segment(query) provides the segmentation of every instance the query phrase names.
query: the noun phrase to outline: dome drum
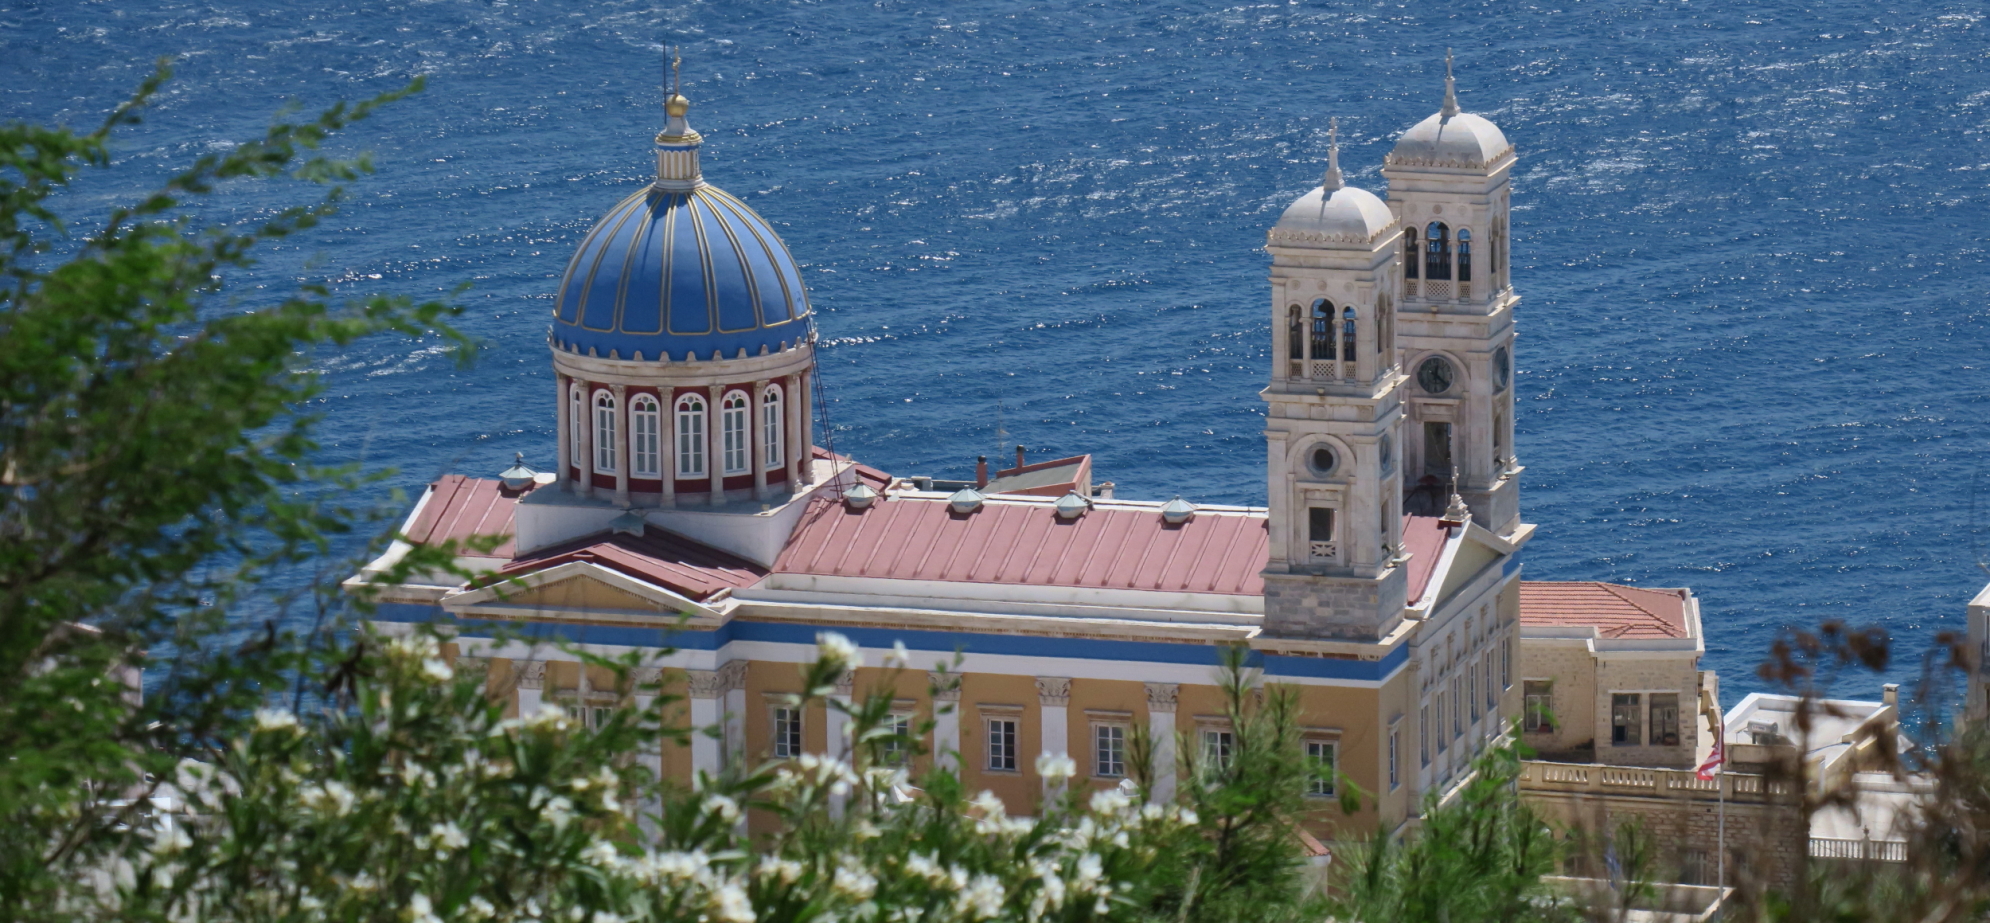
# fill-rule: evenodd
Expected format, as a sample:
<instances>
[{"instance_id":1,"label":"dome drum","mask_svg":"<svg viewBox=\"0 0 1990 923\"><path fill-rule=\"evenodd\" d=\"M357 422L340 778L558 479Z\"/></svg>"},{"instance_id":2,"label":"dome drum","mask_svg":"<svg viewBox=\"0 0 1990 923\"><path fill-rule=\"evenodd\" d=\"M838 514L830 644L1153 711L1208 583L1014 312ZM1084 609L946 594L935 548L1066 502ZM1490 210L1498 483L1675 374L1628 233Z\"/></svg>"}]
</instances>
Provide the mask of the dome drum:
<instances>
[{"instance_id":1,"label":"dome drum","mask_svg":"<svg viewBox=\"0 0 1990 923\"><path fill-rule=\"evenodd\" d=\"M561 480L583 495L610 497L620 506L712 506L769 499L806 483L811 431L807 371L799 369L788 374L702 384L632 385L564 374L559 377L565 396L559 413Z\"/></svg>"}]
</instances>

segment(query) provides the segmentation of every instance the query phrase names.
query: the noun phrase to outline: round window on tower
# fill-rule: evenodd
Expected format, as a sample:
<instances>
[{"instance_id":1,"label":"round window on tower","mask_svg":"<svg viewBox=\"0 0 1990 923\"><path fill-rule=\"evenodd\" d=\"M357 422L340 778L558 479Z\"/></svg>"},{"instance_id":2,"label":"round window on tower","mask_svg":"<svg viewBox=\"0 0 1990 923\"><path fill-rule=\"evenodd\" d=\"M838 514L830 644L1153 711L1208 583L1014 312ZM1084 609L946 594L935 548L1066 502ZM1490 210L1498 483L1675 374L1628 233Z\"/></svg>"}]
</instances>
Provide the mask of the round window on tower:
<instances>
[{"instance_id":1,"label":"round window on tower","mask_svg":"<svg viewBox=\"0 0 1990 923\"><path fill-rule=\"evenodd\" d=\"M1324 446L1316 446L1307 454L1308 466L1314 474L1324 476L1332 474L1337 466L1337 457L1331 448Z\"/></svg>"},{"instance_id":2,"label":"round window on tower","mask_svg":"<svg viewBox=\"0 0 1990 923\"><path fill-rule=\"evenodd\" d=\"M1416 375L1419 386L1429 394L1442 394L1449 390L1455 381L1455 373L1451 364L1442 357L1432 356L1419 365Z\"/></svg>"},{"instance_id":3,"label":"round window on tower","mask_svg":"<svg viewBox=\"0 0 1990 923\"><path fill-rule=\"evenodd\" d=\"M1378 456L1380 472L1384 475L1391 473L1393 468L1393 444L1390 435L1384 434L1380 439L1378 445Z\"/></svg>"},{"instance_id":4,"label":"round window on tower","mask_svg":"<svg viewBox=\"0 0 1990 923\"><path fill-rule=\"evenodd\" d=\"M1497 391L1502 392L1506 389L1510 382L1511 374L1511 364L1508 350L1503 346L1494 351L1493 362Z\"/></svg>"}]
</instances>

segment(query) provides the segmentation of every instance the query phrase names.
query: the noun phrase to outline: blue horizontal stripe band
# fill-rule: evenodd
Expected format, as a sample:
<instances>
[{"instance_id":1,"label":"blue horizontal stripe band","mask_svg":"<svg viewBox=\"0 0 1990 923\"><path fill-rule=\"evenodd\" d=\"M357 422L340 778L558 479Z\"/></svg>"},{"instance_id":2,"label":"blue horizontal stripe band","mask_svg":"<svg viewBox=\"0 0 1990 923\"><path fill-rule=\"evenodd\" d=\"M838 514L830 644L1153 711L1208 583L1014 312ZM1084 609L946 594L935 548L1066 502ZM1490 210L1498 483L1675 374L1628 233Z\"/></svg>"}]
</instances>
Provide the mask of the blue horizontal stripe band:
<instances>
[{"instance_id":1,"label":"blue horizontal stripe band","mask_svg":"<svg viewBox=\"0 0 1990 923\"><path fill-rule=\"evenodd\" d=\"M813 645L824 626L736 619L712 630L684 630L555 622L452 619L440 607L409 604L381 604L374 618L380 621L407 623L448 622L461 636L488 638L505 631L532 640L623 646L715 651L736 640ZM862 647L885 650L900 642L918 652L963 653L1210 666L1220 663L1219 649L1215 645L969 633L838 626L836 630ZM1246 664L1270 676L1380 682L1407 661L1409 645L1400 643L1378 660L1368 661L1251 653Z\"/></svg>"}]
</instances>

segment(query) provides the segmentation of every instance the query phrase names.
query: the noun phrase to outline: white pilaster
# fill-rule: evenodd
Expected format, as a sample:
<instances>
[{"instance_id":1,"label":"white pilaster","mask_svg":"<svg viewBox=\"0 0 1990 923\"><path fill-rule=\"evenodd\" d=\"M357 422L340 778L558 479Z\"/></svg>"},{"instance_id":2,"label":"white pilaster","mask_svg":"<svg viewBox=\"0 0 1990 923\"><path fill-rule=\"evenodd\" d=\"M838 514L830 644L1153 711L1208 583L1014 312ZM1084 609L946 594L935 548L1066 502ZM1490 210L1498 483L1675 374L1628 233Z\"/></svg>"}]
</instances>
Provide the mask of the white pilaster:
<instances>
[{"instance_id":1,"label":"white pilaster","mask_svg":"<svg viewBox=\"0 0 1990 923\"><path fill-rule=\"evenodd\" d=\"M724 418L721 403L724 385L709 385L709 399L706 435L707 469L710 479L709 504L717 507L724 503L723 471L721 449L722 432Z\"/></svg>"},{"instance_id":2,"label":"white pilaster","mask_svg":"<svg viewBox=\"0 0 1990 923\"><path fill-rule=\"evenodd\" d=\"M767 469L767 460L764 456L763 420L766 391L768 382L762 380L753 382L747 430L748 453L749 463L754 475L754 495L756 500L765 500L768 494Z\"/></svg>"},{"instance_id":3,"label":"white pilaster","mask_svg":"<svg viewBox=\"0 0 1990 923\"><path fill-rule=\"evenodd\" d=\"M1179 684L1161 683L1145 683L1149 714L1149 737L1152 743L1153 777L1151 796L1155 803L1165 803L1174 800L1176 789L1176 742L1175 713L1179 690Z\"/></svg>"},{"instance_id":4,"label":"white pilaster","mask_svg":"<svg viewBox=\"0 0 1990 923\"><path fill-rule=\"evenodd\" d=\"M618 506L625 508L629 506L630 489L629 482L629 447L631 435L629 430L630 418L625 384L612 384L611 390L615 403L614 414L617 426L614 450L616 462L616 490L615 501Z\"/></svg>"},{"instance_id":5,"label":"white pilaster","mask_svg":"<svg viewBox=\"0 0 1990 923\"><path fill-rule=\"evenodd\" d=\"M957 682L958 677L936 672L928 674L934 690L933 701L935 726L933 734L933 756L936 766L959 771L959 763L961 690Z\"/></svg>"},{"instance_id":6,"label":"white pilaster","mask_svg":"<svg viewBox=\"0 0 1990 923\"><path fill-rule=\"evenodd\" d=\"M580 472L577 494L584 497L593 495L593 472L595 429L592 416L592 394L589 385L581 382L579 414L574 433L579 444Z\"/></svg>"},{"instance_id":7,"label":"white pilaster","mask_svg":"<svg viewBox=\"0 0 1990 923\"><path fill-rule=\"evenodd\" d=\"M659 387L660 408L659 435L661 491L660 506L670 508L675 506L675 485L678 459L675 428L675 395L669 387Z\"/></svg>"},{"instance_id":8,"label":"white pilaster","mask_svg":"<svg viewBox=\"0 0 1990 923\"><path fill-rule=\"evenodd\" d=\"M543 699L543 688L547 662L531 660L514 660L513 665L514 683L517 690L517 716L523 720L539 712Z\"/></svg>"},{"instance_id":9,"label":"white pilaster","mask_svg":"<svg viewBox=\"0 0 1990 923\"><path fill-rule=\"evenodd\" d=\"M569 468L572 456L569 411L571 380L569 376L556 372L556 382L558 397L556 404L556 484L562 487L570 486L573 480Z\"/></svg>"},{"instance_id":10,"label":"white pilaster","mask_svg":"<svg viewBox=\"0 0 1990 923\"><path fill-rule=\"evenodd\" d=\"M836 681L835 688L825 708L826 715L825 726L827 755L846 761L852 760L851 728L848 715L837 707L847 708L852 705L854 692L855 671L845 671ZM848 796L831 793L830 808L833 818L842 816Z\"/></svg>"},{"instance_id":11,"label":"white pilaster","mask_svg":"<svg viewBox=\"0 0 1990 923\"><path fill-rule=\"evenodd\" d=\"M788 416L787 436L785 443L788 459L790 492L799 492L803 485L807 467L809 444L804 432L802 421L805 410L801 373L787 375L785 391L786 402L785 411Z\"/></svg>"},{"instance_id":12,"label":"white pilaster","mask_svg":"<svg viewBox=\"0 0 1990 923\"><path fill-rule=\"evenodd\" d=\"M688 670L693 782L702 774L716 776L722 769L722 741L705 732L721 725L723 717L721 700L726 691L719 671Z\"/></svg>"},{"instance_id":13,"label":"white pilaster","mask_svg":"<svg viewBox=\"0 0 1990 923\"><path fill-rule=\"evenodd\" d=\"M1035 677L1040 703L1040 755L1069 757L1070 750L1068 720L1068 709L1071 679L1062 677ZM1046 778L1042 783L1046 797L1053 795L1055 790Z\"/></svg>"},{"instance_id":14,"label":"white pilaster","mask_svg":"<svg viewBox=\"0 0 1990 923\"><path fill-rule=\"evenodd\" d=\"M725 719L726 761L729 766L743 766L748 751L745 732L746 696L745 680L747 669L747 661L737 660L725 664L718 672L726 687L725 697L726 711Z\"/></svg>"}]
</instances>

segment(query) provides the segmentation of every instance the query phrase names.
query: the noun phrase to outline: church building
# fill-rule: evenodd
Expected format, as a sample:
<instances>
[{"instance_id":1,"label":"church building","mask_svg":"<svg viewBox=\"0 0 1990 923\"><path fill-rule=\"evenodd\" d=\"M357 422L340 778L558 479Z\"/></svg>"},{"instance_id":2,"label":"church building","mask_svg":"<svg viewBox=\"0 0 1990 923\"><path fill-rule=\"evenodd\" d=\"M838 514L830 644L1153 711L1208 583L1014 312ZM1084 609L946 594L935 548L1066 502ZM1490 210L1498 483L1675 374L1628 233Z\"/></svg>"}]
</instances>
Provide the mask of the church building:
<instances>
[{"instance_id":1,"label":"church building","mask_svg":"<svg viewBox=\"0 0 1990 923\"><path fill-rule=\"evenodd\" d=\"M460 558L479 580L436 577L386 587L376 622L390 631L435 621L456 632L458 665L484 665L491 691L525 714L556 703L584 722L676 694L669 719L725 731L656 756L660 772L682 780L729 763L838 752L845 744L836 713L786 704L821 632L838 632L860 645L866 666L845 677L839 695L862 695L886 680L884 657L902 642L918 665L891 690L908 720L935 717L930 753L1026 815L1044 792L1036 757L1067 753L1080 768L1076 784L1106 788L1126 777L1133 728L1219 759L1231 743L1216 678L1222 647L1242 644L1266 680L1297 688L1307 757L1334 765L1370 796L1357 816L1319 811L1316 834L1399 828L1427 794L1457 785L1473 757L1520 720L1520 557L1535 527L1523 521L1513 439L1514 294L1507 248L1513 147L1490 120L1461 111L1448 74L1440 109L1406 131L1384 161L1387 199L1343 182L1336 137L1320 180L1267 230L1272 357L1266 383L1266 508L1130 499L1092 485L1089 457L1025 465L955 483L886 472L817 448L812 426L816 336L804 277L770 222L707 180L685 98L672 92L656 146L656 179L612 207L584 239L559 283L549 339L559 449L550 473L517 466L492 480L446 475L422 494L394 547L348 583L369 580L416 544L501 534L504 544ZM669 651L629 694L553 642L610 655ZM959 685L936 702L927 671L956 661ZM1176 760L1157 759L1158 798L1174 790ZM497 627L537 642L494 640Z\"/></svg>"}]
</instances>

